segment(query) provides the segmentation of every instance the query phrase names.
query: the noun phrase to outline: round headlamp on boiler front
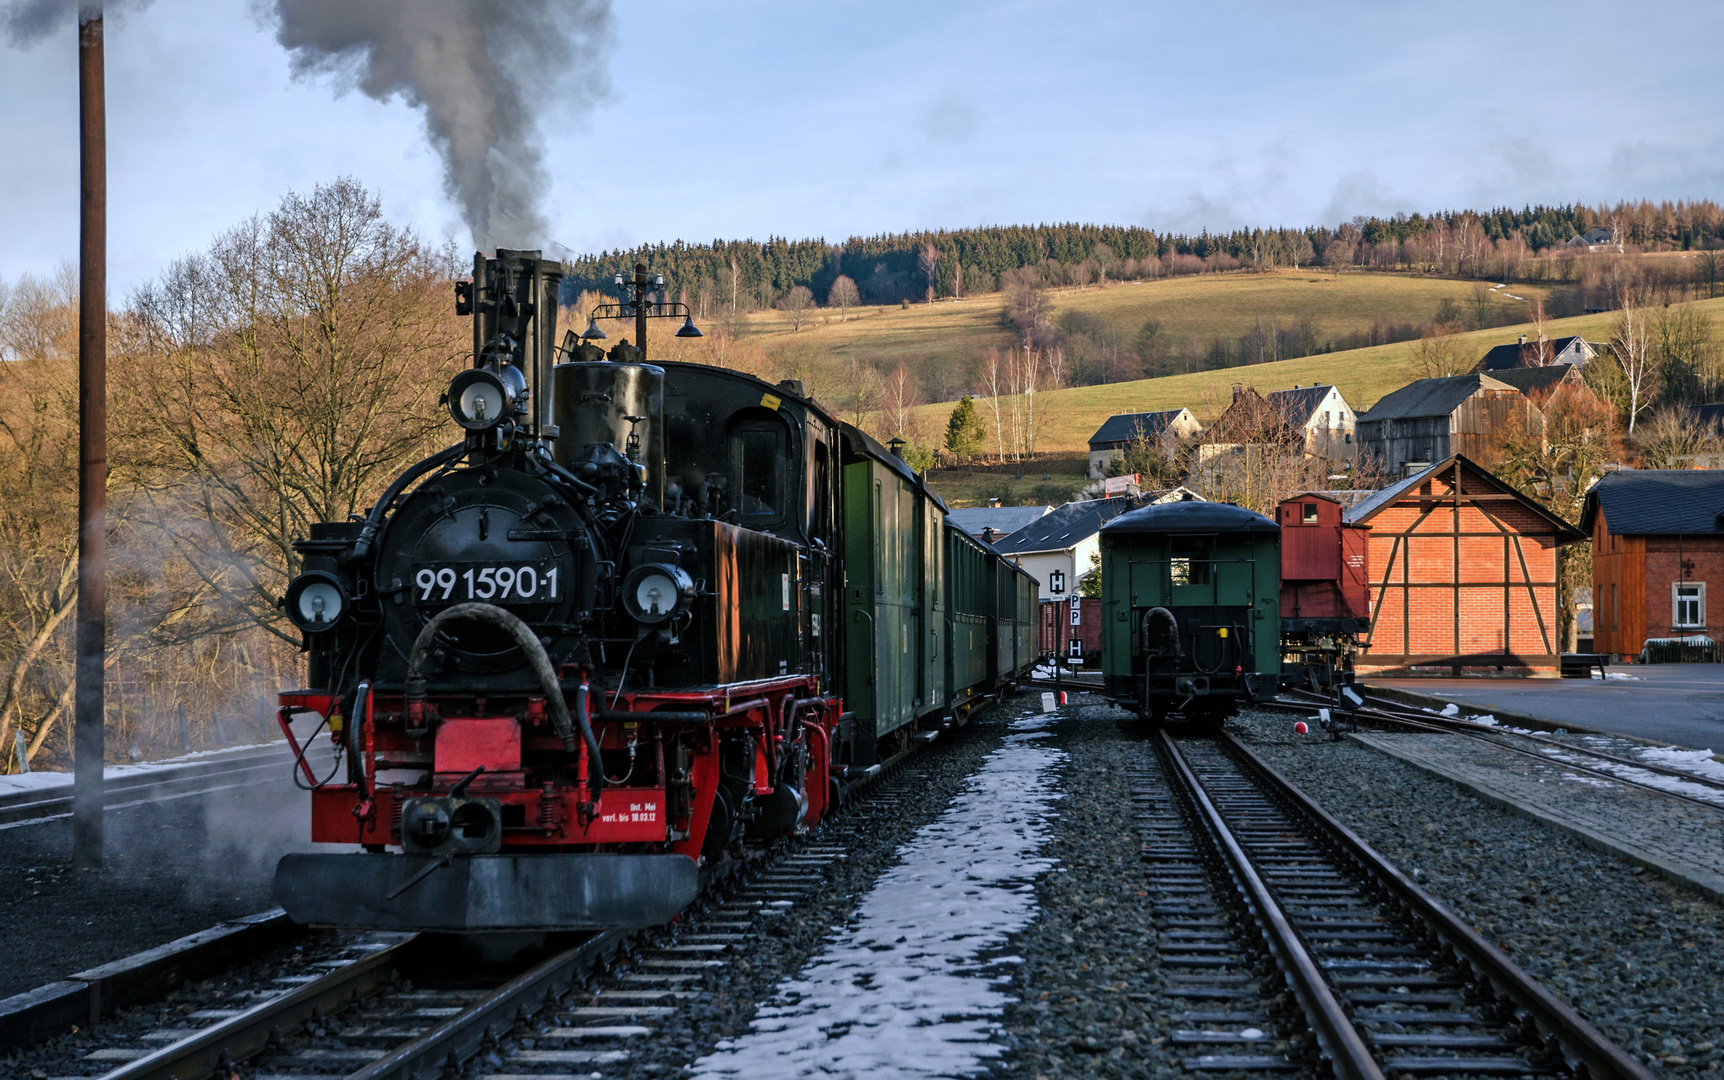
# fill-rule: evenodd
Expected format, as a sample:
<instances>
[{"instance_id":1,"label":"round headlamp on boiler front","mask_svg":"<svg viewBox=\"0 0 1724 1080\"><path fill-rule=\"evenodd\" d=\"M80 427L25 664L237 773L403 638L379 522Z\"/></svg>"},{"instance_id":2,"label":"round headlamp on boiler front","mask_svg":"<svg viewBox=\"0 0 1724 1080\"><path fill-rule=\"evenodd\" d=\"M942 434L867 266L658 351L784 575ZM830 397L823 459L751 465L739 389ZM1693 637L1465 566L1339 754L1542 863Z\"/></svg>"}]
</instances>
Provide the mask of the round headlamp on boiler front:
<instances>
[{"instance_id":1,"label":"round headlamp on boiler front","mask_svg":"<svg viewBox=\"0 0 1724 1080\"><path fill-rule=\"evenodd\" d=\"M330 630L347 615L350 602L345 582L336 574L320 570L314 570L303 573L291 581L287 589L284 605L289 618L298 628L307 633L316 633Z\"/></svg>"},{"instance_id":2,"label":"round headlamp on boiler front","mask_svg":"<svg viewBox=\"0 0 1724 1080\"><path fill-rule=\"evenodd\" d=\"M652 625L662 623L687 610L692 605L695 591L692 578L681 568L668 564L646 564L630 572L623 584L622 597L625 608L630 616L641 623Z\"/></svg>"},{"instance_id":3,"label":"round headlamp on boiler front","mask_svg":"<svg viewBox=\"0 0 1724 1080\"><path fill-rule=\"evenodd\" d=\"M511 366L499 369L477 368L463 371L452 380L447 396L448 407L456 422L471 432L489 430L515 414L525 395L525 380L519 370Z\"/></svg>"}]
</instances>

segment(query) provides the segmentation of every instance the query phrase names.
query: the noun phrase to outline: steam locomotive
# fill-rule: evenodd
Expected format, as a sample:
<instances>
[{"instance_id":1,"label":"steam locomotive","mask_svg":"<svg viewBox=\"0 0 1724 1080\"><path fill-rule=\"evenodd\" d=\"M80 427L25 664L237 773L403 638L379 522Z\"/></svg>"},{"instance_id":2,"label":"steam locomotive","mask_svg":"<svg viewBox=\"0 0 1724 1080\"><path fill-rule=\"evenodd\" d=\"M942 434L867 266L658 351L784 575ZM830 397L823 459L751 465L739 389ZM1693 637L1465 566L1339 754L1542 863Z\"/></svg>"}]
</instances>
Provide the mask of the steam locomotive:
<instances>
[{"instance_id":1,"label":"steam locomotive","mask_svg":"<svg viewBox=\"0 0 1724 1080\"><path fill-rule=\"evenodd\" d=\"M457 284L457 312L473 316L473 365L454 376L444 400L463 440L403 471L362 520L316 524L295 546L303 565L282 599L307 648L308 687L280 693L278 719L296 751L296 778L311 790L311 840L360 850L287 854L277 866L276 901L302 923L458 931L654 926L668 921L697 894L699 867L817 823L832 810L843 782L869 770L917 734L952 726L1023 678L1032 664L1035 582L990 548L945 524L946 506L899 457L807 399L800 387L694 363L647 364L642 344L600 348L597 324L556 342L560 265L528 250L475 255L473 281ZM647 316L686 314L639 265L613 314L635 316L641 343ZM333 773L321 777L305 750L326 731L337 751ZM291 724L318 724L303 746Z\"/></svg>"}]
</instances>

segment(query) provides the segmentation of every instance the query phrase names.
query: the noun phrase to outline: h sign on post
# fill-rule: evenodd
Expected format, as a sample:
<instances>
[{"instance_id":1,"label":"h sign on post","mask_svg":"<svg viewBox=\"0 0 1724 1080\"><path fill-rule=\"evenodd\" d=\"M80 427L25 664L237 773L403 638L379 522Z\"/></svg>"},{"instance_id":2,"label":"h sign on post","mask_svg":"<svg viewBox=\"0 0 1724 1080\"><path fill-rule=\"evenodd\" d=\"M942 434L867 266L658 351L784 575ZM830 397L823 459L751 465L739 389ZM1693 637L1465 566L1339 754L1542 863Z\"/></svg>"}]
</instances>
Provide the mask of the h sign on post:
<instances>
[{"instance_id":1,"label":"h sign on post","mask_svg":"<svg viewBox=\"0 0 1724 1080\"><path fill-rule=\"evenodd\" d=\"M1052 570L1049 574L1049 591L1054 594L1062 594L1065 590L1065 573L1061 570Z\"/></svg>"}]
</instances>

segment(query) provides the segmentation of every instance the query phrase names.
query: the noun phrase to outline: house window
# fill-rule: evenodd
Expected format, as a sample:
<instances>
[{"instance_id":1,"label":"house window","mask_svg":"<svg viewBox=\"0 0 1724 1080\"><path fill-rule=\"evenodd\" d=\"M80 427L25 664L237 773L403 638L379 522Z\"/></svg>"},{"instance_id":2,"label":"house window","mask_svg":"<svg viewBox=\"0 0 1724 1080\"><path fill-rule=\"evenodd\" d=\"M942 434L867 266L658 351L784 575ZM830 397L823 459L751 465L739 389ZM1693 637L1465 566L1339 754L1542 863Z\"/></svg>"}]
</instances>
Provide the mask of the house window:
<instances>
[{"instance_id":1,"label":"house window","mask_svg":"<svg viewBox=\"0 0 1724 1080\"><path fill-rule=\"evenodd\" d=\"M1318 524L1318 506L1315 504L1302 504L1302 524Z\"/></svg>"},{"instance_id":2,"label":"house window","mask_svg":"<svg viewBox=\"0 0 1724 1080\"><path fill-rule=\"evenodd\" d=\"M1672 626L1676 629L1700 629L1705 627L1705 584L1701 582L1677 582L1672 584Z\"/></svg>"},{"instance_id":3,"label":"house window","mask_svg":"<svg viewBox=\"0 0 1724 1080\"><path fill-rule=\"evenodd\" d=\"M1345 436L1345 443L1350 445L1353 441L1353 433L1349 432Z\"/></svg>"},{"instance_id":4,"label":"house window","mask_svg":"<svg viewBox=\"0 0 1724 1080\"><path fill-rule=\"evenodd\" d=\"M1618 583L1612 583L1610 588L1611 628L1614 632L1620 630L1618 598Z\"/></svg>"},{"instance_id":5,"label":"house window","mask_svg":"<svg viewBox=\"0 0 1724 1080\"><path fill-rule=\"evenodd\" d=\"M1322 422L1324 427L1328 428L1333 426L1331 422L1331 411L1325 410L1322 414Z\"/></svg>"}]
</instances>

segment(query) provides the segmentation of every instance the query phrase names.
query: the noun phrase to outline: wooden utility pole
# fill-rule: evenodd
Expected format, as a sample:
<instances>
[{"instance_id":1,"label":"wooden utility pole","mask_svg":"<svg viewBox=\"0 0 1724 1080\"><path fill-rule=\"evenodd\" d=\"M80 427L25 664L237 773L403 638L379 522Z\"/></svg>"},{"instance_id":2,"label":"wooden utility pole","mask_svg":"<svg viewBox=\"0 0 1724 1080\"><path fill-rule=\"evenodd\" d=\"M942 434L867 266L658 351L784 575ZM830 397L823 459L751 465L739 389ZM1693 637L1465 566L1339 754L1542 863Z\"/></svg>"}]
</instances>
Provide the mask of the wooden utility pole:
<instances>
[{"instance_id":1,"label":"wooden utility pole","mask_svg":"<svg viewBox=\"0 0 1724 1080\"><path fill-rule=\"evenodd\" d=\"M79 481L79 588L76 619L73 856L75 866L94 868L102 865L105 738L104 662L105 656L106 347L105 274L106 205L103 17L100 0L83 0L78 20L81 178L79 355L80 466Z\"/></svg>"}]
</instances>

